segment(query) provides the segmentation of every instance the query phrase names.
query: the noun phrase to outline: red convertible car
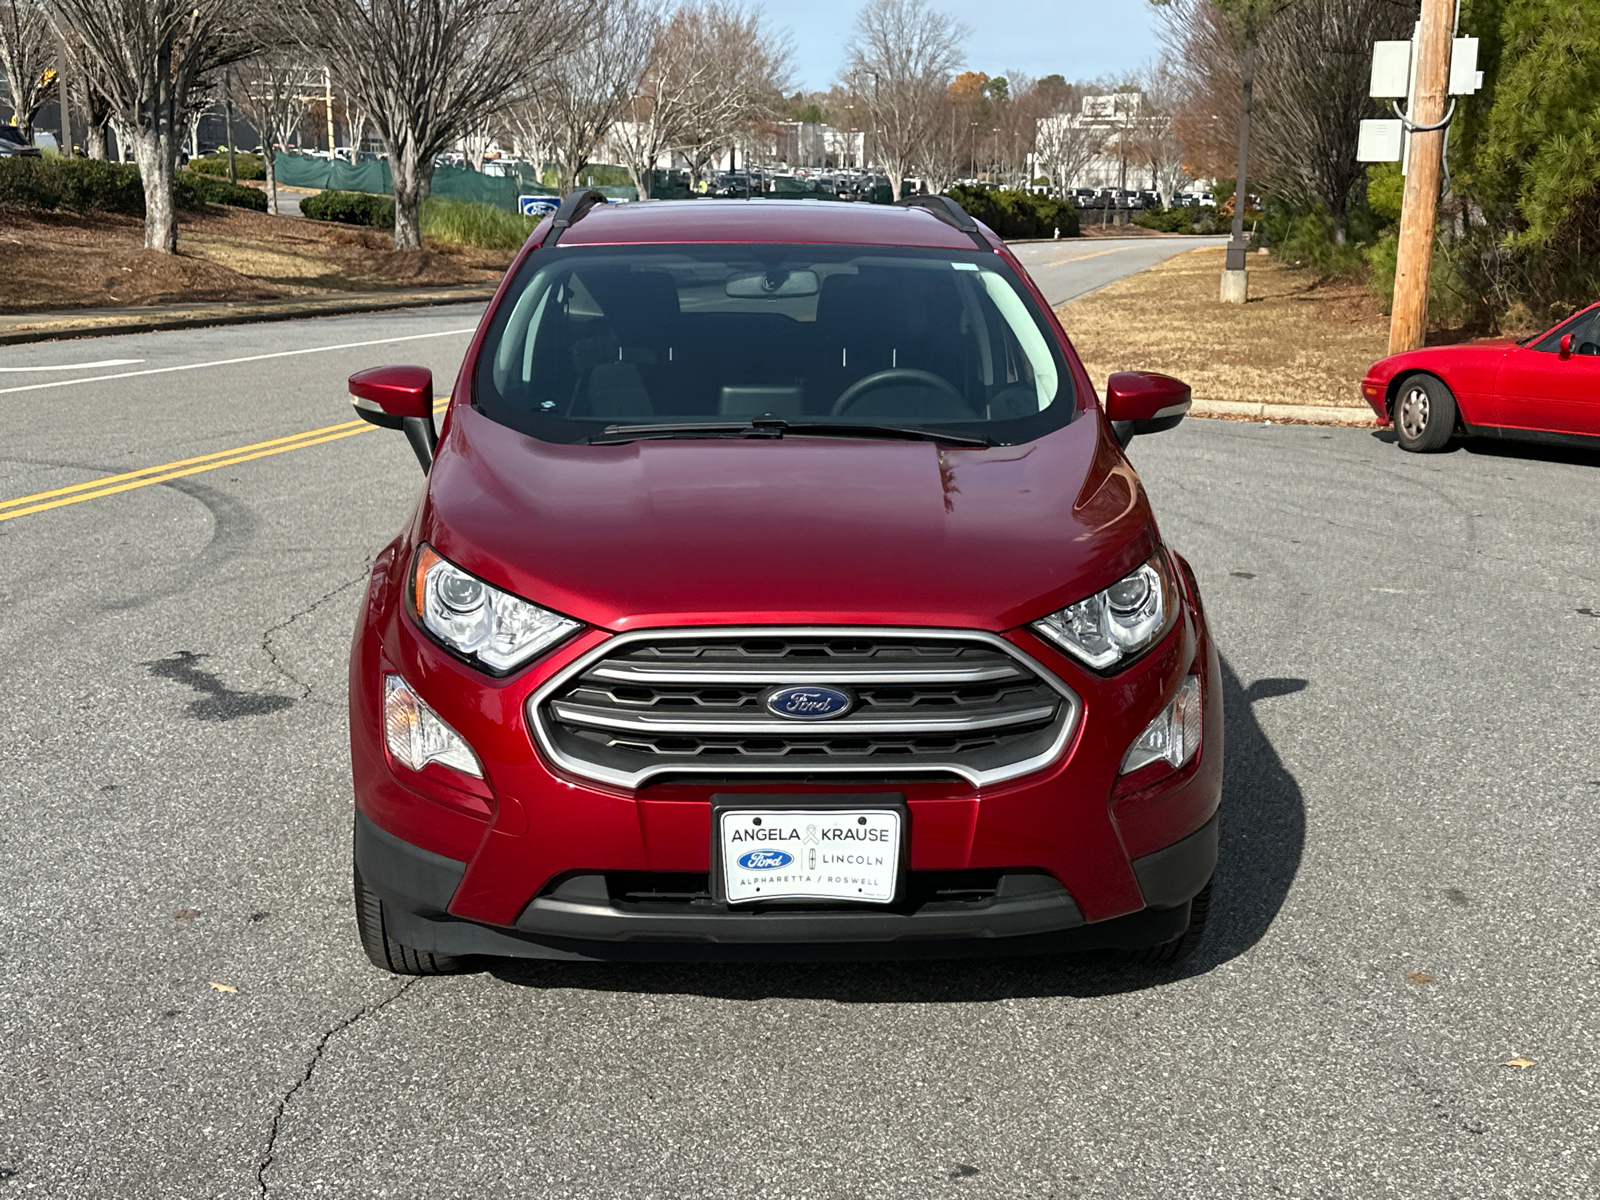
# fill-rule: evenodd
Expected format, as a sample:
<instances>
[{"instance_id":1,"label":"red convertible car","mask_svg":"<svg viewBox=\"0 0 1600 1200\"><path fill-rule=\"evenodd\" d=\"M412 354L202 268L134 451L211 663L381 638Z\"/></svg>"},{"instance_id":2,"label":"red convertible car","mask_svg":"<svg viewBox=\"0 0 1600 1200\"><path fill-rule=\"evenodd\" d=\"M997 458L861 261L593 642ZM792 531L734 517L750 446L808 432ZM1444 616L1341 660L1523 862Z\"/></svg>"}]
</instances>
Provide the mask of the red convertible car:
<instances>
[{"instance_id":1,"label":"red convertible car","mask_svg":"<svg viewBox=\"0 0 1600 1200\"><path fill-rule=\"evenodd\" d=\"M1400 447L1416 453L1442 450L1454 435L1485 436L1593 446L1600 437L1600 304L1595 304L1538 336L1518 341L1507 339L1425 348L1388 357L1374 364L1362 381L1362 393L1382 424L1393 423Z\"/></svg>"}]
</instances>

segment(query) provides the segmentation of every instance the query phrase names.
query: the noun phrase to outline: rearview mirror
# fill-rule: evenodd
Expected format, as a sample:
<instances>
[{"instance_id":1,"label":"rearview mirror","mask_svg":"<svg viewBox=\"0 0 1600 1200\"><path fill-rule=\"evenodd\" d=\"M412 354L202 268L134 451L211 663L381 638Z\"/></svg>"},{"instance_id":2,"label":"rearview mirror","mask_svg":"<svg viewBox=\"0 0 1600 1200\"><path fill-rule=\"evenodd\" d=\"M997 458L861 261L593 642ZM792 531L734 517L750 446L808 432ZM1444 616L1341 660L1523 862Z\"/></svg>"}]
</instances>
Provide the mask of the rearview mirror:
<instances>
[{"instance_id":1,"label":"rearview mirror","mask_svg":"<svg viewBox=\"0 0 1600 1200\"><path fill-rule=\"evenodd\" d=\"M1558 345L1559 357L1563 360L1569 359L1572 355L1573 349L1573 335L1569 333L1563 335L1560 339Z\"/></svg>"},{"instance_id":2,"label":"rearview mirror","mask_svg":"<svg viewBox=\"0 0 1600 1200\"><path fill-rule=\"evenodd\" d=\"M351 375L348 382L351 399L358 416L381 427L404 431L425 473L430 469L437 443L437 436L433 422L433 388L431 370L419 366L398 365L371 368Z\"/></svg>"},{"instance_id":3,"label":"rearview mirror","mask_svg":"<svg viewBox=\"0 0 1600 1200\"><path fill-rule=\"evenodd\" d=\"M1161 432L1175 427L1189 410L1192 402L1190 386L1175 378L1154 372L1128 371L1111 374L1106 385L1105 412L1120 445L1125 448L1133 436Z\"/></svg>"},{"instance_id":4,"label":"rearview mirror","mask_svg":"<svg viewBox=\"0 0 1600 1200\"><path fill-rule=\"evenodd\" d=\"M817 294L819 286L818 278L814 271L773 269L765 272L731 276L725 286L726 295L731 298L750 299L782 299L813 296Z\"/></svg>"}]
</instances>

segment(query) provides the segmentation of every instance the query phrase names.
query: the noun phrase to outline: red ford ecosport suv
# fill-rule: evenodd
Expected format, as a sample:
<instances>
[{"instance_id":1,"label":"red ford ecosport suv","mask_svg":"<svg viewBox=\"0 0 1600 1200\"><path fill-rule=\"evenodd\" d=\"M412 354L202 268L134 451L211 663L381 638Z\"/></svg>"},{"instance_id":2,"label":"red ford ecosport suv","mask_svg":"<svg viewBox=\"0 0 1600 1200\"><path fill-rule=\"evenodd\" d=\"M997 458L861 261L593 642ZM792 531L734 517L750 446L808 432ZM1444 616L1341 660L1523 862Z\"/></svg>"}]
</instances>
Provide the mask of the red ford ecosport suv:
<instances>
[{"instance_id":1,"label":"red ford ecosport suv","mask_svg":"<svg viewBox=\"0 0 1600 1200\"><path fill-rule=\"evenodd\" d=\"M1049 307L1003 243L942 197L889 207L774 201L600 205L598 193L577 193L535 231L481 320L435 438L431 375L421 367L374 368L349 381L360 414L407 433L428 475L419 505L375 562L349 662L356 906L362 942L375 964L404 974L453 970L470 954L542 958L879 957L1114 947L1168 961L1199 939L1217 852L1223 728L1219 666L1190 567L1164 544L1123 446L1132 434L1171 428L1189 406L1188 388L1168 377L1132 372L1111 376L1105 410Z\"/></svg>"}]
</instances>

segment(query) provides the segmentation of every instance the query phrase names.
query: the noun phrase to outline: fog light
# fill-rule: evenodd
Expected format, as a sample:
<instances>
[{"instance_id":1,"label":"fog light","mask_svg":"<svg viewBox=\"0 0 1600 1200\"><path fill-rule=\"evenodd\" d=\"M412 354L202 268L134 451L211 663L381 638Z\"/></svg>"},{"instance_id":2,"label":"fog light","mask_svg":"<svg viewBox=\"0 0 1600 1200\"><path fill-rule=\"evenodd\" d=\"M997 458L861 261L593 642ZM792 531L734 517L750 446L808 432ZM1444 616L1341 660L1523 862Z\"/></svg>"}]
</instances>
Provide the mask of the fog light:
<instances>
[{"instance_id":1,"label":"fog light","mask_svg":"<svg viewBox=\"0 0 1600 1200\"><path fill-rule=\"evenodd\" d=\"M1166 761L1174 768L1180 768L1192 759L1199 749L1202 730L1201 686L1199 676L1190 675L1171 700L1133 743L1123 761L1120 774L1126 774L1157 761Z\"/></svg>"},{"instance_id":2,"label":"fog light","mask_svg":"<svg viewBox=\"0 0 1600 1200\"><path fill-rule=\"evenodd\" d=\"M479 779L483 777L481 766L467 743L415 694L399 675L387 674L385 678L384 717L385 740L390 754L407 768L418 772L431 761Z\"/></svg>"}]
</instances>

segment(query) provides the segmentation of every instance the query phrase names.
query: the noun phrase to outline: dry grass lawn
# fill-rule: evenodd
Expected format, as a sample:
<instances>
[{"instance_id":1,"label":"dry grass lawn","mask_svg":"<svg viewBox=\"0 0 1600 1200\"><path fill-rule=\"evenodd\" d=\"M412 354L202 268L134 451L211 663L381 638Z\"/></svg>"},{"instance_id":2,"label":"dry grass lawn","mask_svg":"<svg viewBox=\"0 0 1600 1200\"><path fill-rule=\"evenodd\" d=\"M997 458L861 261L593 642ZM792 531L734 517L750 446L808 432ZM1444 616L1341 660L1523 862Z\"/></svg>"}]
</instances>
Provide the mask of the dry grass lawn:
<instances>
[{"instance_id":1,"label":"dry grass lawn","mask_svg":"<svg viewBox=\"0 0 1600 1200\"><path fill-rule=\"evenodd\" d=\"M1225 306L1217 301L1224 249L1210 247L1187 252L1056 310L1098 388L1118 369L1147 369L1177 376L1190 384L1197 399L1365 407L1357 386L1367 367L1387 353L1387 322L1367 289L1356 283L1321 281L1314 272L1292 268L1270 257L1250 256L1250 301L1244 306Z\"/></svg>"},{"instance_id":2,"label":"dry grass lawn","mask_svg":"<svg viewBox=\"0 0 1600 1200\"><path fill-rule=\"evenodd\" d=\"M367 229L211 206L204 214L181 214L177 257L142 250L142 219L124 216L6 211L0 218L0 312L14 313L94 307L129 307L181 302L259 300L498 281L513 253L429 244L421 254L396 254L390 234Z\"/></svg>"}]
</instances>

